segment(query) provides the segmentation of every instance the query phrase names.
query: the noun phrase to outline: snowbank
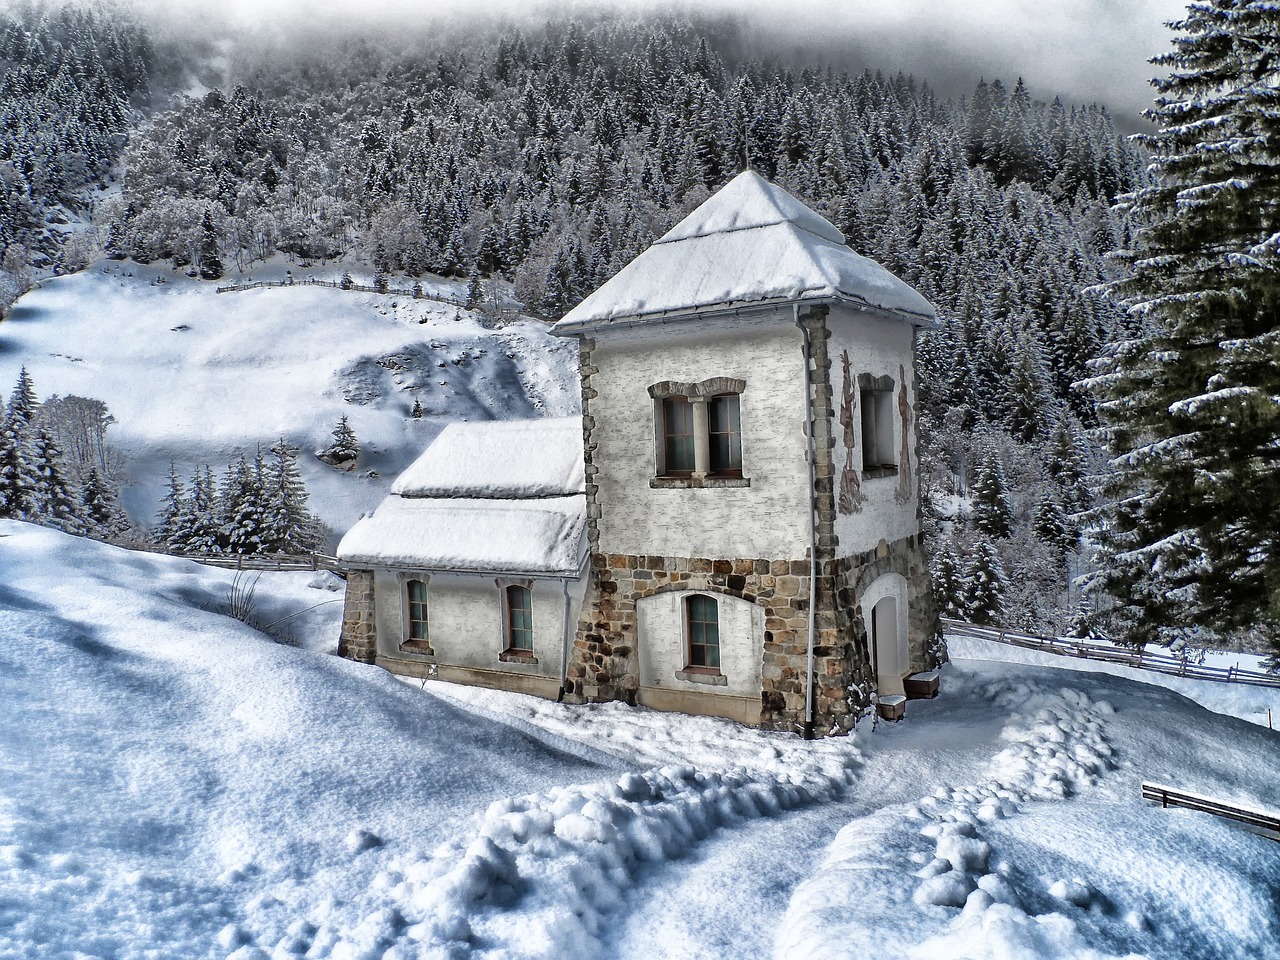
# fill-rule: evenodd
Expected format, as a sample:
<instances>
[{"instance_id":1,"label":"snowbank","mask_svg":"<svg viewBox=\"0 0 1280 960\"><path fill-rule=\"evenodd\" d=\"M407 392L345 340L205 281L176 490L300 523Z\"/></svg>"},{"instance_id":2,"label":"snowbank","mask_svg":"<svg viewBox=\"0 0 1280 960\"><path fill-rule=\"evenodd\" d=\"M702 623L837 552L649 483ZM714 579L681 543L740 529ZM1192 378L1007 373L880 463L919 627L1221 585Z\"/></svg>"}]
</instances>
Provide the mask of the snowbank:
<instances>
[{"instance_id":1,"label":"snowbank","mask_svg":"<svg viewBox=\"0 0 1280 960\"><path fill-rule=\"evenodd\" d=\"M1035 665L1071 672L1108 674L1169 689L1215 712L1267 726L1269 709L1273 726L1280 727L1280 688L1268 688L1239 683L1223 683L1179 677L1112 663L1062 656L972 637L947 636L949 655L954 659L976 660ZM1242 655L1212 655L1211 665L1225 668L1232 664L1254 670L1259 669L1259 658Z\"/></svg>"}]
</instances>

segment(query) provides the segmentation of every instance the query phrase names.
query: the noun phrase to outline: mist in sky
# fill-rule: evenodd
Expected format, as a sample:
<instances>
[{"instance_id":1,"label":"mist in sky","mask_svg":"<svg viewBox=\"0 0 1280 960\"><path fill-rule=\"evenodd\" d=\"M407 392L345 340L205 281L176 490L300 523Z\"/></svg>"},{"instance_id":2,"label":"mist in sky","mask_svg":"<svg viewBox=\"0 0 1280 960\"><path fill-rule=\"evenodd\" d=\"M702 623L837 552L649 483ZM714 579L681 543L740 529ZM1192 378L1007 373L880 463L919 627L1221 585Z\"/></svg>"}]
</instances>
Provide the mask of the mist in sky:
<instances>
[{"instance_id":1,"label":"mist in sky","mask_svg":"<svg viewBox=\"0 0 1280 960\"><path fill-rule=\"evenodd\" d=\"M1121 129L1135 129L1153 96L1148 80L1158 71L1147 60L1169 48L1171 35L1164 22L1182 17L1186 0L794 0L698 0L675 7L666 0L575 0L552 3L532 3L516 0L344 0L319 4L305 0L224 0L215 7L222 22L273 34L286 41L292 29L353 31L368 27L390 29L449 21L453 27L495 18L532 19L605 9L632 11L683 9L734 17L743 46L752 54L771 54L794 63L830 62L840 68L910 72L946 95L970 94L978 79L1000 77L1009 85L1022 75L1038 100L1060 95L1068 102L1096 102L1108 105ZM141 5L155 19L178 17L191 24L210 24L210 7L141 0Z\"/></svg>"}]
</instances>

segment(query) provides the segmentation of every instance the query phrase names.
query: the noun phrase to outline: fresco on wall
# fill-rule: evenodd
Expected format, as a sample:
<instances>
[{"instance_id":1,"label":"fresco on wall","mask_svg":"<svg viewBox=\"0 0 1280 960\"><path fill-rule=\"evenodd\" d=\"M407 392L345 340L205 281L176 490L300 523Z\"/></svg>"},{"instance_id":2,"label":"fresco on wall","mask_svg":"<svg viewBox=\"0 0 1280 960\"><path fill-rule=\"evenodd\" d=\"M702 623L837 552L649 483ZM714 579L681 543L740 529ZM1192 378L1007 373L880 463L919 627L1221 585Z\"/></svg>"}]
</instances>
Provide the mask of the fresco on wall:
<instances>
[{"instance_id":1,"label":"fresco on wall","mask_svg":"<svg viewBox=\"0 0 1280 960\"><path fill-rule=\"evenodd\" d=\"M901 428L901 436L899 458L899 478L898 487L895 493L895 502L906 503L912 499L912 481L911 452L909 439L912 411L908 391L904 366L900 365L899 379L900 389L898 400Z\"/></svg>"},{"instance_id":2,"label":"fresco on wall","mask_svg":"<svg viewBox=\"0 0 1280 960\"><path fill-rule=\"evenodd\" d=\"M842 353L843 378L840 415L845 451L845 461L840 477L838 509L841 514L859 513L865 498L861 490L859 473L852 462L857 441L858 412L856 408L857 398L848 350Z\"/></svg>"}]
</instances>

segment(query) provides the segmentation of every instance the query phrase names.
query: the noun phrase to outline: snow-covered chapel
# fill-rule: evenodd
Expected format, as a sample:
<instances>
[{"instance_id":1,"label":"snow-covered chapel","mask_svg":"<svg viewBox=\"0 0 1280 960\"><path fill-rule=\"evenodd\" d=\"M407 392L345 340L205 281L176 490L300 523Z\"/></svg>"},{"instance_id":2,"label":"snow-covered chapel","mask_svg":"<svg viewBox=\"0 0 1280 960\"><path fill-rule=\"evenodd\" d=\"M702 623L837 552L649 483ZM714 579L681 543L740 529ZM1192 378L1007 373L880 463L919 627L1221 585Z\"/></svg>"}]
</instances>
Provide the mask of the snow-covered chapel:
<instances>
[{"instance_id":1,"label":"snow-covered chapel","mask_svg":"<svg viewBox=\"0 0 1280 960\"><path fill-rule=\"evenodd\" d=\"M384 502L344 537L337 554L349 571L340 651L396 672L521 691L579 703L615 700L821 736L846 731L874 701L887 716L899 713L906 697L937 692L937 618L922 547L916 438L915 339L936 320L931 304L885 269L852 251L835 225L749 170L738 176L559 321L554 332L579 339L582 419L449 425L395 484Z\"/></svg>"}]
</instances>

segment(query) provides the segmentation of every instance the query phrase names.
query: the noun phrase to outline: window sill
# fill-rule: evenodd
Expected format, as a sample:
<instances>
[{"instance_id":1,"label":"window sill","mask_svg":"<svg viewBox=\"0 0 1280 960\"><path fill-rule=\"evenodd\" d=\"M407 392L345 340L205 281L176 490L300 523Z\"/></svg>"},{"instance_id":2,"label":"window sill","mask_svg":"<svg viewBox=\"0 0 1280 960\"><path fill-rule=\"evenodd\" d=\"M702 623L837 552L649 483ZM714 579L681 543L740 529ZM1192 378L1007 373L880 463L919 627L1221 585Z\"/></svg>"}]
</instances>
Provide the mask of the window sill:
<instances>
[{"instance_id":1,"label":"window sill","mask_svg":"<svg viewBox=\"0 0 1280 960\"><path fill-rule=\"evenodd\" d=\"M507 650L499 654L499 661L506 663L520 663L534 665L539 663L537 657L531 652L516 650Z\"/></svg>"},{"instance_id":2,"label":"window sill","mask_svg":"<svg viewBox=\"0 0 1280 960\"><path fill-rule=\"evenodd\" d=\"M650 479L649 486L654 489L690 489L713 488L743 488L750 487L751 482L750 478L740 477L729 477L709 476L707 477L655 477Z\"/></svg>"},{"instance_id":3,"label":"window sill","mask_svg":"<svg viewBox=\"0 0 1280 960\"><path fill-rule=\"evenodd\" d=\"M896 477L899 472L897 465L893 466L882 466L862 470L862 479L870 479L886 477Z\"/></svg>"},{"instance_id":4,"label":"window sill","mask_svg":"<svg viewBox=\"0 0 1280 960\"><path fill-rule=\"evenodd\" d=\"M675 672L676 679L694 683L719 686L726 686L728 682L727 677L714 668L689 667Z\"/></svg>"},{"instance_id":5,"label":"window sill","mask_svg":"<svg viewBox=\"0 0 1280 960\"><path fill-rule=\"evenodd\" d=\"M400 652L432 657L434 656L434 652L429 641L418 639L402 641L398 648Z\"/></svg>"}]
</instances>

